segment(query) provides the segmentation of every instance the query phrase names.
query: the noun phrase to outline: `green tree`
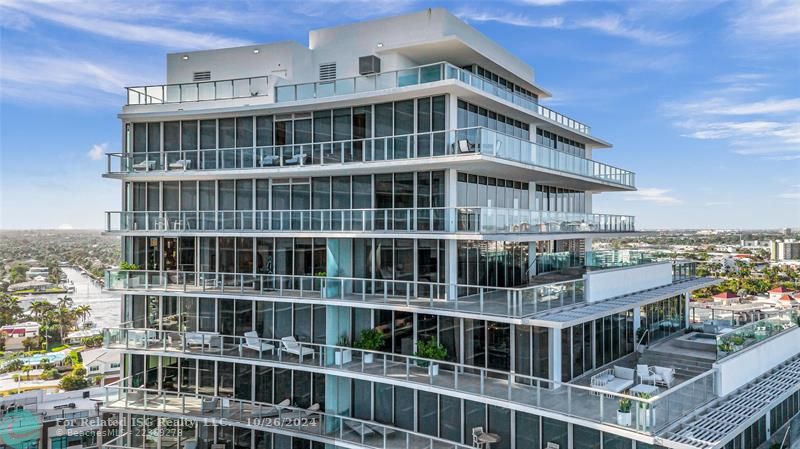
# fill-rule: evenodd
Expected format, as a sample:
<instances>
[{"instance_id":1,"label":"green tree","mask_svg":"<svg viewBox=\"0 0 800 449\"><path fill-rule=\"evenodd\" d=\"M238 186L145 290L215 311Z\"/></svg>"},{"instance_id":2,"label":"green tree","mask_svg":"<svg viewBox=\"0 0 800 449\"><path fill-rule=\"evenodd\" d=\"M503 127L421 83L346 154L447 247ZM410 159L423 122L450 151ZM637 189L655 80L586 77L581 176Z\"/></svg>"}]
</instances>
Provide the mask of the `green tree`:
<instances>
[{"instance_id":1,"label":"green tree","mask_svg":"<svg viewBox=\"0 0 800 449\"><path fill-rule=\"evenodd\" d=\"M16 323L22 315L24 310L20 304L18 297L3 293L0 296L0 326L2 326Z\"/></svg>"},{"instance_id":2,"label":"green tree","mask_svg":"<svg viewBox=\"0 0 800 449\"><path fill-rule=\"evenodd\" d=\"M88 383L85 377L79 376L74 375L76 374L68 374L61 378L59 385L60 388L66 391L71 391L83 389L88 387Z\"/></svg>"},{"instance_id":3,"label":"green tree","mask_svg":"<svg viewBox=\"0 0 800 449\"><path fill-rule=\"evenodd\" d=\"M28 265L21 263L15 263L10 266L9 272L9 278L12 284L15 283L24 282L26 279L26 274L30 268Z\"/></svg>"}]
</instances>

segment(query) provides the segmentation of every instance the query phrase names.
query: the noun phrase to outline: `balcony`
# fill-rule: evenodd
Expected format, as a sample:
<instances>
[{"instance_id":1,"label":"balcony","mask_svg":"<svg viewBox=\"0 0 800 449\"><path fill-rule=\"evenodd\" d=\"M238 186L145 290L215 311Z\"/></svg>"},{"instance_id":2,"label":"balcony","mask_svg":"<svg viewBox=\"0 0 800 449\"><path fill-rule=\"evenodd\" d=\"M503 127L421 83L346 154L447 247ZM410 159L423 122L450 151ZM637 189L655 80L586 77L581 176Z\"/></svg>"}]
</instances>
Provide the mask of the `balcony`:
<instances>
[{"instance_id":1,"label":"balcony","mask_svg":"<svg viewBox=\"0 0 800 449\"><path fill-rule=\"evenodd\" d=\"M269 95L268 76L255 77L203 82L127 87L127 105L141 105L192 102L253 97Z\"/></svg>"},{"instance_id":2,"label":"balcony","mask_svg":"<svg viewBox=\"0 0 800 449\"><path fill-rule=\"evenodd\" d=\"M455 80L526 109L541 118L553 122L577 132L588 135L591 131L589 126L540 105L532 98L515 92L495 82L445 62L374 74L326 81L276 86L276 103L324 98L412 86L446 80Z\"/></svg>"},{"instance_id":3,"label":"balcony","mask_svg":"<svg viewBox=\"0 0 800 449\"><path fill-rule=\"evenodd\" d=\"M424 359L419 357L304 342L298 343L306 354L302 357L282 351L280 339L248 338L204 332L185 332L123 328L105 330L104 339L106 347L128 351L157 353L172 357L176 355L214 357L233 362L255 361L259 364L317 371L322 368L333 374L367 376L377 382L387 382L417 389L422 385L446 392L471 395L481 402L491 401L502 406L509 403L536 410L543 410L629 430L650 434L683 417L686 413L715 398L715 378L713 370L684 381L649 398L612 392L594 387L562 382L515 373L445 361ZM630 425L618 424L616 415L619 400L630 399L633 410L649 410L649 413L633 413ZM274 347L260 352L249 347ZM432 373L431 364L438 365L438 372Z\"/></svg>"},{"instance_id":4,"label":"balcony","mask_svg":"<svg viewBox=\"0 0 800 449\"><path fill-rule=\"evenodd\" d=\"M118 174L161 172L175 172L258 169L268 170L309 166L319 167L336 164L369 163L425 158L426 162L439 157L467 157L479 155L517 162L530 166L578 176L628 189L635 188L635 174L630 171L542 146L527 140L482 127L412 134L400 136L349 140L333 142L237 148L156 152L122 153L107 153L107 174Z\"/></svg>"},{"instance_id":5,"label":"balcony","mask_svg":"<svg viewBox=\"0 0 800 449\"><path fill-rule=\"evenodd\" d=\"M528 234L577 233L614 233L635 231L635 221L634 216L539 211L504 208L418 208L394 209L351 209L251 211L106 212L106 232L200 233L205 232L397 232L442 232L451 231L486 234L499 233Z\"/></svg>"},{"instance_id":6,"label":"balcony","mask_svg":"<svg viewBox=\"0 0 800 449\"><path fill-rule=\"evenodd\" d=\"M379 304L398 307L412 307L470 314L490 315L508 318L519 318L585 301L583 279L519 287L497 287L439 283L339 277L262 274L243 274L212 272L174 271L110 270L105 274L105 289L112 291L141 291L173 293L202 293L279 298L290 300L304 299L315 302L342 302L349 305L364 304Z\"/></svg>"},{"instance_id":7,"label":"balcony","mask_svg":"<svg viewBox=\"0 0 800 449\"><path fill-rule=\"evenodd\" d=\"M113 412L166 414L177 418L215 424L232 425L269 432L321 439L331 444L343 444L347 447L386 449L407 449L424 448L447 449L470 449L470 446L375 422L362 420L347 416L289 406L195 394L172 392L130 386L130 379L124 379L106 389L113 392L104 404L104 411ZM129 449L133 446L126 433L109 442L102 444L105 449ZM161 438L175 440L179 429L170 430L162 429ZM169 447L165 440L163 447Z\"/></svg>"}]
</instances>

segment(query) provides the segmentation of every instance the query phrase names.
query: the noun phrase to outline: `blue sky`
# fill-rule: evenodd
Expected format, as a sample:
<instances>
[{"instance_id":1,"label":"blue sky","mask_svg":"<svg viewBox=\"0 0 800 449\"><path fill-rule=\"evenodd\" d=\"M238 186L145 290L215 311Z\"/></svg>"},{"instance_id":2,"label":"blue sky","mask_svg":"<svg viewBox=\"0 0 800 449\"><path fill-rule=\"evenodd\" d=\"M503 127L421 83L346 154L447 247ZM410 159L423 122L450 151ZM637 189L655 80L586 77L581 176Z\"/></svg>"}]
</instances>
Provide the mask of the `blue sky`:
<instances>
[{"instance_id":1,"label":"blue sky","mask_svg":"<svg viewBox=\"0 0 800 449\"><path fill-rule=\"evenodd\" d=\"M537 83L554 93L544 104L592 126L593 133L615 145L612 149L595 151L595 159L637 172L638 193L596 195L595 212L635 214L640 228L773 228L800 225L800 7L800 1L591 2L555 0L522 0L511 2L417 2L394 0L299 2L220 1L164 2L138 1L57 2L0 0L0 228L102 228L104 211L120 208L119 182L100 178L105 166L104 152L120 151L120 128L116 116L125 100L123 86L164 83L166 52L231 46L291 39L307 44L307 30L438 6L444 6L535 67Z\"/></svg>"}]
</instances>

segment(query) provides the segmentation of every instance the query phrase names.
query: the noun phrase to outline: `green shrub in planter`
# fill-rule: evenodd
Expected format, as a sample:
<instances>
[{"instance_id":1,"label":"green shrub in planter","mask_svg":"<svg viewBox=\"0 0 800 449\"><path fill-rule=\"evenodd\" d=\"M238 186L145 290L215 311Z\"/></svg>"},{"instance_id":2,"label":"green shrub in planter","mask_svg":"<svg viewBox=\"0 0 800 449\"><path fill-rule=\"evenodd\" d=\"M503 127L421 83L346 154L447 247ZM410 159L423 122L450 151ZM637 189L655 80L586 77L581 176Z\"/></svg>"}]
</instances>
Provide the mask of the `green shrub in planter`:
<instances>
[{"instance_id":1,"label":"green shrub in planter","mask_svg":"<svg viewBox=\"0 0 800 449\"><path fill-rule=\"evenodd\" d=\"M126 261L124 261L120 263L119 268L121 270L140 270L140 268L138 265L130 263Z\"/></svg>"},{"instance_id":2,"label":"green shrub in planter","mask_svg":"<svg viewBox=\"0 0 800 449\"><path fill-rule=\"evenodd\" d=\"M445 347L437 342L432 336L428 341L420 340L417 344L417 350L414 354L414 356L427 359L440 360L445 360L447 356L447 351ZM427 367L429 363L428 361L419 361L418 364L423 367Z\"/></svg>"},{"instance_id":3,"label":"green shrub in planter","mask_svg":"<svg viewBox=\"0 0 800 449\"><path fill-rule=\"evenodd\" d=\"M355 342L354 347L368 351L374 351L379 349L383 343L383 335L378 329L366 329L361 331L359 339ZM364 352L363 357L364 363L373 363L374 359L374 354L370 352Z\"/></svg>"},{"instance_id":4,"label":"green shrub in planter","mask_svg":"<svg viewBox=\"0 0 800 449\"><path fill-rule=\"evenodd\" d=\"M631 403L630 399L620 399L619 402L619 406L618 411L621 413L629 413L631 410Z\"/></svg>"},{"instance_id":5,"label":"green shrub in planter","mask_svg":"<svg viewBox=\"0 0 800 449\"><path fill-rule=\"evenodd\" d=\"M366 329L362 330L359 338L354 345L357 348L365 350L378 350L382 346L383 342L383 334L379 330L375 329Z\"/></svg>"}]
</instances>

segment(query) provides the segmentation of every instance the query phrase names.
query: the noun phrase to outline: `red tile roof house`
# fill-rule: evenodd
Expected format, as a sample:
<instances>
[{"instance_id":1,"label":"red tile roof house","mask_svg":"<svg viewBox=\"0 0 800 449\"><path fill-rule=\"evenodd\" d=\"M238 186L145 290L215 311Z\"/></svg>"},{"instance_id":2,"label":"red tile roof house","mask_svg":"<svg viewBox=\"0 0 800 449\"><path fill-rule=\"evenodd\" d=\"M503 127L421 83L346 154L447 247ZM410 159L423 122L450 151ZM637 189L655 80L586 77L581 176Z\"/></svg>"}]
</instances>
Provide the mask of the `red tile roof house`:
<instances>
[{"instance_id":1,"label":"red tile roof house","mask_svg":"<svg viewBox=\"0 0 800 449\"><path fill-rule=\"evenodd\" d=\"M726 304L739 301L740 297L730 292L725 291L712 296L715 302L721 302Z\"/></svg>"},{"instance_id":2,"label":"red tile roof house","mask_svg":"<svg viewBox=\"0 0 800 449\"><path fill-rule=\"evenodd\" d=\"M781 299L785 295L789 295L793 293L793 291L781 286L780 287L774 288L768 291L769 299L773 300L777 300Z\"/></svg>"}]
</instances>

